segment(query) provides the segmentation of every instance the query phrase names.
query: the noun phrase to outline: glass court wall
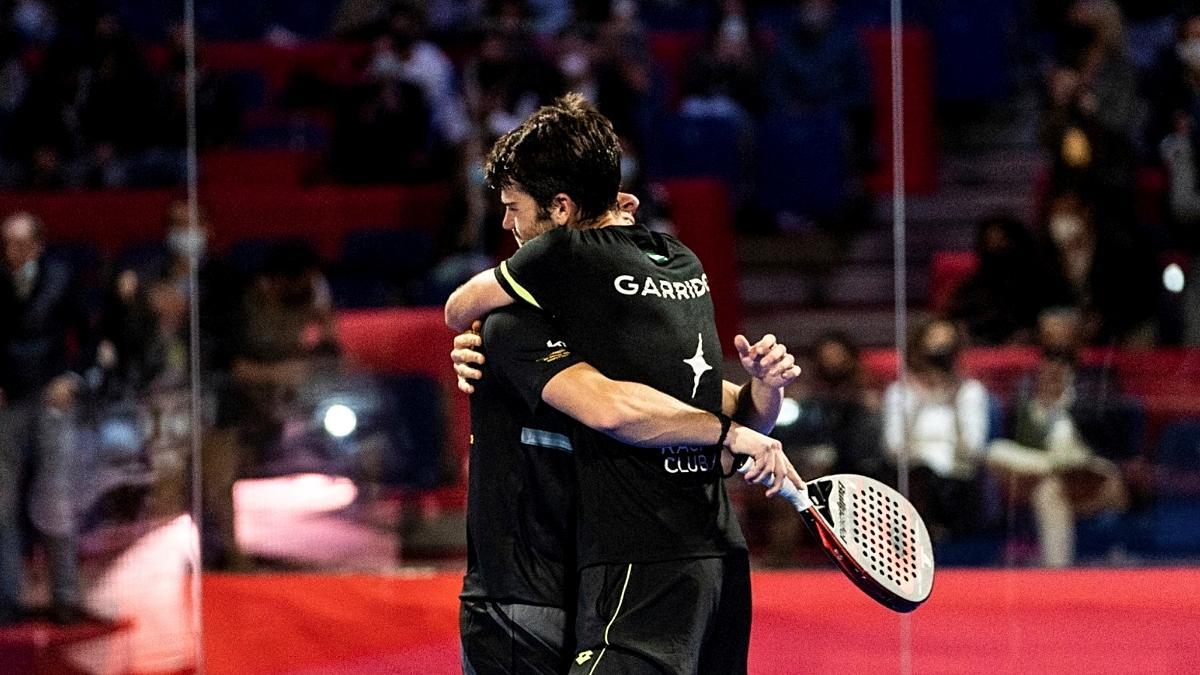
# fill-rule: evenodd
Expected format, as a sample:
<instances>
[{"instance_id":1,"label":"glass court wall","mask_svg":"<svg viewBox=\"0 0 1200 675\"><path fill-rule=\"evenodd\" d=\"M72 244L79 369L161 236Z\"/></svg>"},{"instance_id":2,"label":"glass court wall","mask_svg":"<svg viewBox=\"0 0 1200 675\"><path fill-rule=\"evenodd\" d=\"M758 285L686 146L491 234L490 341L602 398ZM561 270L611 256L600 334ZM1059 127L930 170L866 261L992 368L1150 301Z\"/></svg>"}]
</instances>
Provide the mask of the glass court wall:
<instances>
[{"instance_id":1,"label":"glass court wall","mask_svg":"<svg viewBox=\"0 0 1200 675\"><path fill-rule=\"evenodd\" d=\"M0 112L6 275L3 480L4 590L18 614L0 615L0 657L15 672L175 672L199 668L200 554L215 597L234 584L303 573L460 574L463 564L468 399L455 389L440 306L451 288L514 250L480 171L488 147L540 103L567 89L584 90L613 121L624 142L623 185L641 198L640 220L680 236L706 263L727 357L733 334L776 334L803 363L775 432L803 476L864 473L904 490L926 517L941 575L931 603L909 616L849 627L843 638L885 645L887 672L970 667L974 655L946 666L946 614L936 604L968 579L995 601L975 632L1000 635L1011 666L1038 669L1030 654L1061 647L1025 609L1029 585L1043 567L1102 573L1192 564L1197 553L1198 315L1189 41L1200 18L1138 3L830 0L677 3L560 3L566 10L429 2L361 15L332 3L199 3L194 44L181 23L189 7L113 1L83 14L54 1L0 9L5 78ZM731 485L762 584L830 568L788 509ZM29 309L57 273L67 288L48 320ZM1099 602L1103 577L1089 577L1076 602ZM204 621L230 616L220 596ZM738 362L727 359L725 377L740 381ZM1059 619L1088 616L1072 604Z\"/></svg>"},{"instance_id":2,"label":"glass court wall","mask_svg":"<svg viewBox=\"0 0 1200 675\"><path fill-rule=\"evenodd\" d=\"M192 505L194 444L205 413L193 395L192 271L201 255L187 197L190 89L189 42L181 3L155 5L153 15L122 13L109 4L7 3L0 11L4 81L0 118L0 203L4 251L0 409L0 548L0 635L0 662L5 672L191 672L198 666L198 539Z\"/></svg>"}]
</instances>

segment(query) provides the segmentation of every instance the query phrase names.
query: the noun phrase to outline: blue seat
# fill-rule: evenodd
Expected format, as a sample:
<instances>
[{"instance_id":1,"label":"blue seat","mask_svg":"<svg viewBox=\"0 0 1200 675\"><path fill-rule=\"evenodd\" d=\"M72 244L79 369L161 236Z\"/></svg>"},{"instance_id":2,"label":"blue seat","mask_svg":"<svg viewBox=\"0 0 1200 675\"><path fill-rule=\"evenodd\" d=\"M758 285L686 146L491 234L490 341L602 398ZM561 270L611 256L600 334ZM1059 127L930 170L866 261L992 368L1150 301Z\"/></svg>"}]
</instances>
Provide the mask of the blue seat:
<instances>
[{"instance_id":1,"label":"blue seat","mask_svg":"<svg viewBox=\"0 0 1200 675\"><path fill-rule=\"evenodd\" d=\"M1152 553L1169 556L1200 554L1200 493L1187 489L1181 484L1173 484L1170 478L1187 476L1193 479L1200 475L1200 418L1174 422L1165 428L1159 441L1156 462L1167 478L1158 486L1159 493L1147 517L1148 543Z\"/></svg>"},{"instance_id":2,"label":"blue seat","mask_svg":"<svg viewBox=\"0 0 1200 675\"><path fill-rule=\"evenodd\" d=\"M210 40L251 40L263 37L268 19L270 15L266 0L208 0L196 4L196 20L199 33Z\"/></svg>"},{"instance_id":3,"label":"blue seat","mask_svg":"<svg viewBox=\"0 0 1200 675\"><path fill-rule=\"evenodd\" d=\"M846 202L844 138L845 120L844 113L834 107L803 112L770 115L763 121L757 146L761 150L757 158L758 169L757 202L769 214L790 213L805 216L820 216L835 214Z\"/></svg>"},{"instance_id":4,"label":"blue seat","mask_svg":"<svg viewBox=\"0 0 1200 675\"><path fill-rule=\"evenodd\" d=\"M131 269L139 273L142 278L147 279L152 275L161 272L171 258L171 254L164 242L160 241L147 241L133 244L127 247L117 256L115 267L117 271Z\"/></svg>"},{"instance_id":5,"label":"blue seat","mask_svg":"<svg viewBox=\"0 0 1200 675\"><path fill-rule=\"evenodd\" d=\"M450 477L445 464L446 442L443 420L445 407L442 390L438 383L428 376L408 374L382 378L390 403L389 408L395 413L394 423L387 426L393 451L382 459L382 482L389 485L414 488L430 488L445 484Z\"/></svg>"},{"instance_id":6,"label":"blue seat","mask_svg":"<svg viewBox=\"0 0 1200 675\"><path fill-rule=\"evenodd\" d=\"M269 103L267 93L268 88L265 77L261 72L252 70L233 70L223 74L229 84L237 93L240 106L244 111L263 107Z\"/></svg>"},{"instance_id":7,"label":"blue seat","mask_svg":"<svg viewBox=\"0 0 1200 675\"><path fill-rule=\"evenodd\" d=\"M340 309L361 309L385 307L401 304L402 294L395 283L385 279L357 274L349 271L335 270L328 275L334 306Z\"/></svg>"},{"instance_id":8,"label":"blue seat","mask_svg":"<svg viewBox=\"0 0 1200 675\"><path fill-rule=\"evenodd\" d=\"M283 245L309 246L304 239L297 237L250 237L237 241L228 251L227 262L243 277L249 279L261 272L266 261L273 248Z\"/></svg>"},{"instance_id":9,"label":"blue seat","mask_svg":"<svg viewBox=\"0 0 1200 675\"><path fill-rule=\"evenodd\" d=\"M327 34L337 3L326 0L272 0L269 12L270 22L279 25L300 36L312 39L321 38Z\"/></svg>"},{"instance_id":10,"label":"blue seat","mask_svg":"<svg viewBox=\"0 0 1200 675\"><path fill-rule=\"evenodd\" d=\"M647 146L648 173L655 178L714 177L733 183L739 179L743 160L736 123L732 119L717 117L695 117L679 115L671 115L660 120L653 142Z\"/></svg>"},{"instance_id":11,"label":"blue seat","mask_svg":"<svg viewBox=\"0 0 1200 675\"><path fill-rule=\"evenodd\" d=\"M102 266L103 258L97 245L89 242L65 242L48 245L46 251L46 256L68 264L77 275L84 276L98 272Z\"/></svg>"},{"instance_id":12,"label":"blue seat","mask_svg":"<svg viewBox=\"0 0 1200 675\"><path fill-rule=\"evenodd\" d=\"M361 273L372 274L395 279L407 279L425 272L434 262L434 243L431 236L425 232L415 229L382 228L350 232L344 238L341 259L342 264Z\"/></svg>"},{"instance_id":13,"label":"blue seat","mask_svg":"<svg viewBox=\"0 0 1200 675\"><path fill-rule=\"evenodd\" d=\"M642 2L639 7L639 17L650 30L666 31L671 30L704 29L713 24L715 12L709 3L664 3Z\"/></svg>"},{"instance_id":14,"label":"blue seat","mask_svg":"<svg viewBox=\"0 0 1200 675\"><path fill-rule=\"evenodd\" d=\"M280 120L258 123L249 123L244 125L237 144L240 148L253 150L258 149L281 149L298 150L326 148L330 141L330 131L328 127L314 120L306 118L302 115L296 115L285 121Z\"/></svg>"},{"instance_id":15,"label":"blue seat","mask_svg":"<svg viewBox=\"0 0 1200 675\"><path fill-rule=\"evenodd\" d=\"M183 3L165 2L158 0L102 0L101 6L104 11L118 16L122 25L129 34L145 42L158 43L165 39L167 28L182 19Z\"/></svg>"}]
</instances>

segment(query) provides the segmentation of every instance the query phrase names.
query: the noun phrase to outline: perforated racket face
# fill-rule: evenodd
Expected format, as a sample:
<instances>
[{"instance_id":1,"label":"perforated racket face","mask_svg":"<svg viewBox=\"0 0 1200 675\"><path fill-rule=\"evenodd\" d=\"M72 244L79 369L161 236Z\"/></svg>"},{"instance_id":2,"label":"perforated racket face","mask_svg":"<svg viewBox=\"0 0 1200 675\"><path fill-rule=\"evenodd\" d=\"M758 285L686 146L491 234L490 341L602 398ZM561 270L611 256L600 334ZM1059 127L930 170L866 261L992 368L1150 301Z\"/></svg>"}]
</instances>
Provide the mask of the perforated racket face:
<instances>
[{"instance_id":1,"label":"perforated racket face","mask_svg":"<svg viewBox=\"0 0 1200 675\"><path fill-rule=\"evenodd\" d=\"M912 603L919 603L927 599L932 589L934 565L931 543L925 525L914 507L898 492L878 481L860 475L840 474L819 479L813 483L829 483L828 508L831 529L844 546L847 553L884 589Z\"/></svg>"}]
</instances>

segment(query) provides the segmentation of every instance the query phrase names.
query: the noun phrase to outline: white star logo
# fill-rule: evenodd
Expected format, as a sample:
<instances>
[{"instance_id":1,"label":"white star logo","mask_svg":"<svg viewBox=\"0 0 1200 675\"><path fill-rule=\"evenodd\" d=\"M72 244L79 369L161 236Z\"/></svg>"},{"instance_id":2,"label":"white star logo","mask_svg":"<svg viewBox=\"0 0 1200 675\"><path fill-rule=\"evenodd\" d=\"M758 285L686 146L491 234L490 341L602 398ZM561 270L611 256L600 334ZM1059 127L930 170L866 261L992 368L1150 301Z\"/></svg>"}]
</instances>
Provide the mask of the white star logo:
<instances>
[{"instance_id":1,"label":"white star logo","mask_svg":"<svg viewBox=\"0 0 1200 675\"><path fill-rule=\"evenodd\" d=\"M692 398L696 395L701 377L707 371L712 370L712 366L707 363L704 358L703 343L702 334L698 334L698 343L695 355L683 361L693 370L694 376L694 382Z\"/></svg>"}]
</instances>

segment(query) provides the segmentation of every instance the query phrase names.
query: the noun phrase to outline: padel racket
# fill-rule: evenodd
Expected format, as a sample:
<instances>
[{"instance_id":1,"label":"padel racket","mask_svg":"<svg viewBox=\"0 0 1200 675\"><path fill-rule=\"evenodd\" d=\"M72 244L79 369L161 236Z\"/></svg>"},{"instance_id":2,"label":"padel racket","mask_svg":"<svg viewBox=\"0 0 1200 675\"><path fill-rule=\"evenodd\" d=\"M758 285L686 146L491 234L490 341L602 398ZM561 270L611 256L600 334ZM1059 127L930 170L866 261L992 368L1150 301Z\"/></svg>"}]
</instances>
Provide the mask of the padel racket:
<instances>
[{"instance_id":1,"label":"padel racket","mask_svg":"<svg viewBox=\"0 0 1200 675\"><path fill-rule=\"evenodd\" d=\"M930 537L924 523L913 505L898 492L879 481L860 475L838 474L811 480L800 488L787 481L779 494L794 505L810 530L835 565L863 591L882 605L897 612L912 612L930 596L934 577L934 562ZM737 469L742 473L748 472L754 463L749 458Z\"/></svg>"}]
</instances>

